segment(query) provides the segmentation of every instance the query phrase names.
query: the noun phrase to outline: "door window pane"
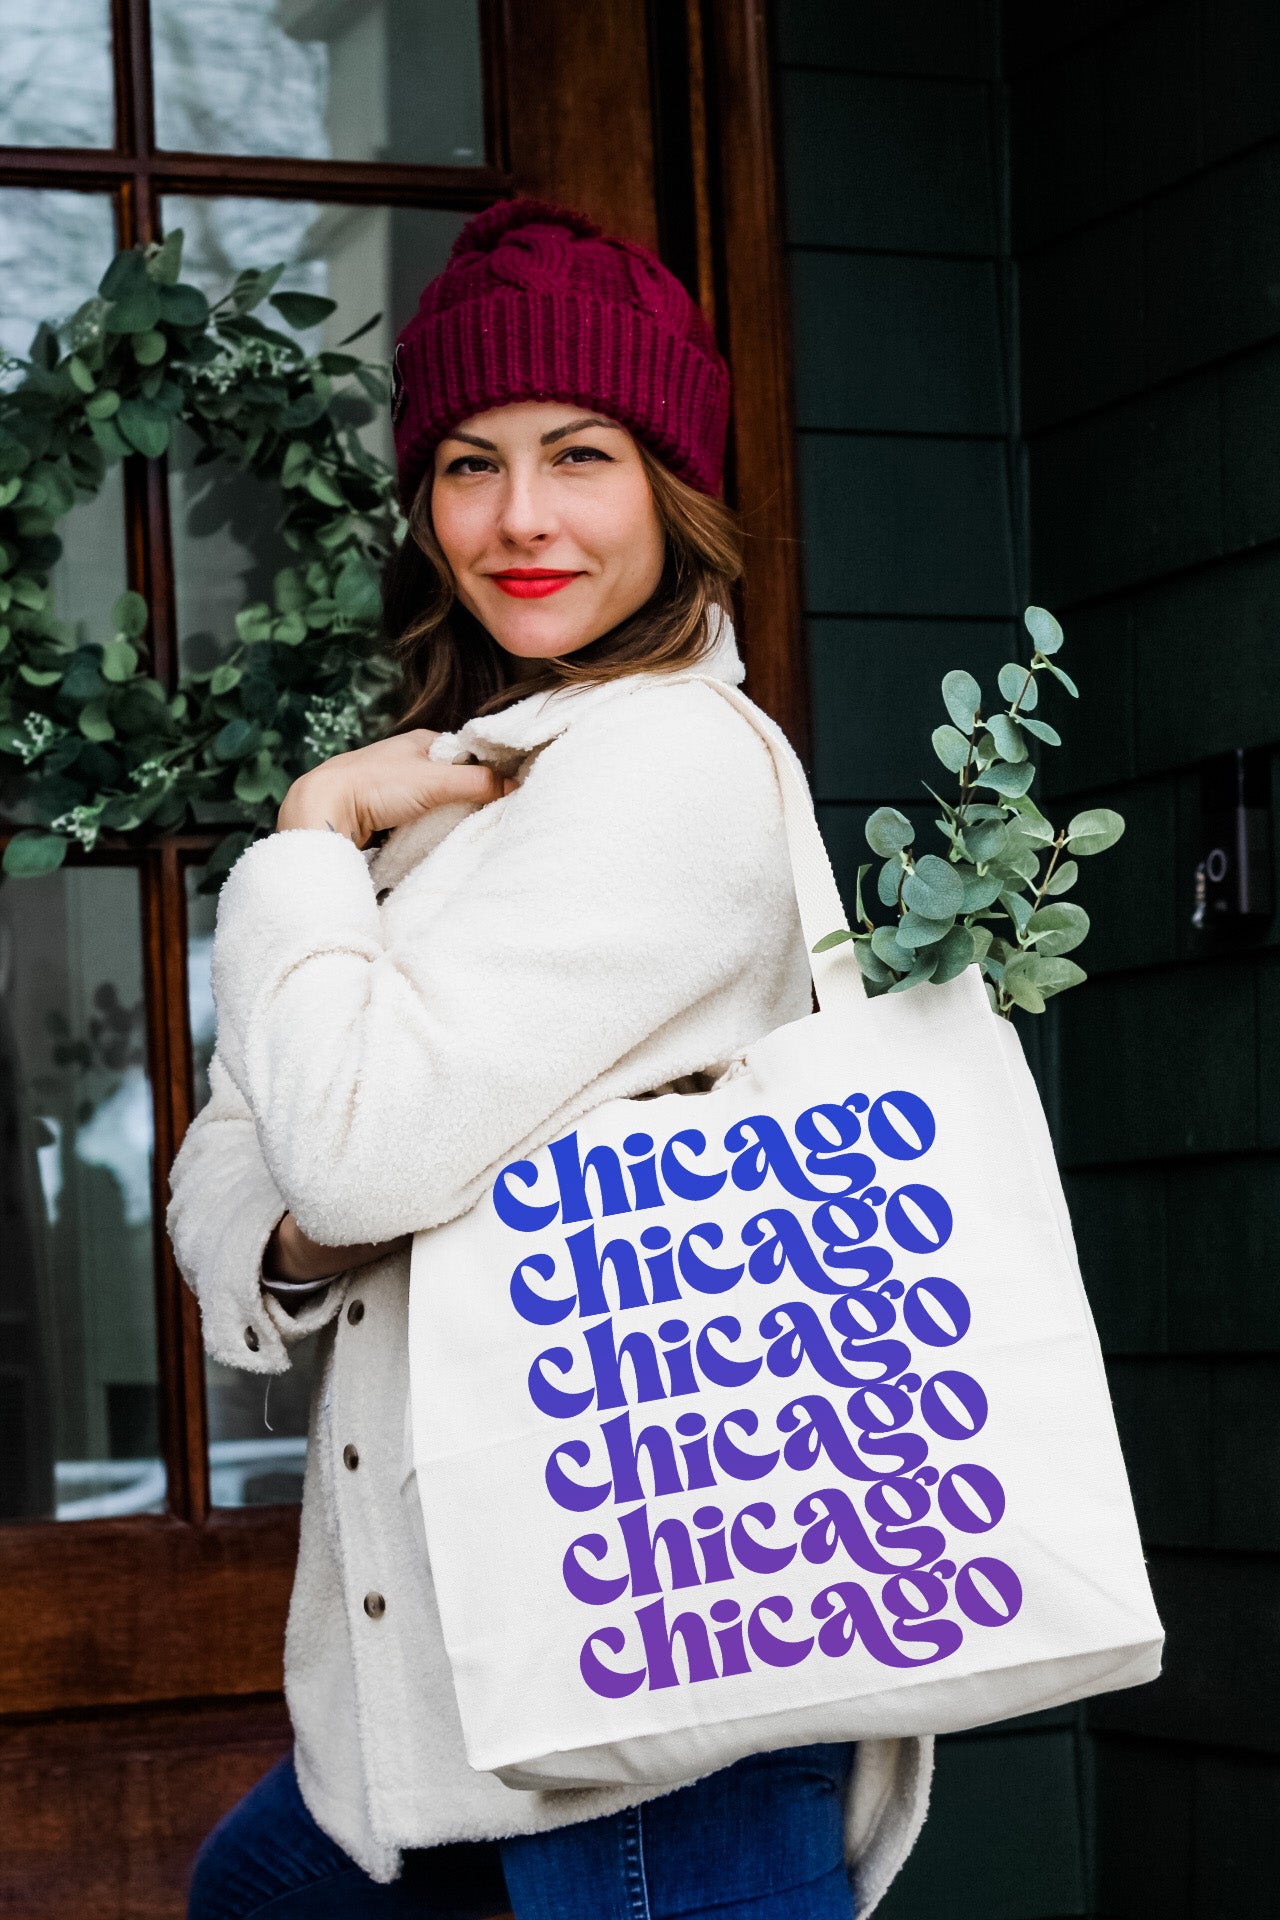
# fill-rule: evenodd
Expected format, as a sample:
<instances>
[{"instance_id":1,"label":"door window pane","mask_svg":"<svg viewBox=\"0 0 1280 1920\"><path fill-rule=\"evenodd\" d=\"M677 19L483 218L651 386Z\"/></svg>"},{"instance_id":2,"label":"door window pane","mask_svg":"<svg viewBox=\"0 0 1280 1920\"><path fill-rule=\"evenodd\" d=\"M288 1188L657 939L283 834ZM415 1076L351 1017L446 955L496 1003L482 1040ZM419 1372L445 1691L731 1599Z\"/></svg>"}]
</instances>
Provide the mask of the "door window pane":
<instances>
[{"instance_id":1,"label":"door window pane","mask_svg":"<svg viewBox=\"0 0 1280 1920\"><path fill-rule=\"evenodd\" d=\"M166 1473L160 1455L152 1226L152 1099L146 1060L138 874L132 868L68 867L38 880L0 880L0 1325L0 1517L77 1519L162 1511Z\"/></svg>"},{"instance_id":2,"label":"door window pane","mask_svg":"<svg viewBox=\"0 0 1280 1920\"><path fill-rule=\"evenodd\" d=\"M293 1346L291 1371L268 1382L260 1375L234 1369L206 1356L205 1374L208 1413L210 1496L216 1507L297 1503L301 1500L310 1401L315 1378L317 1338ZM208 1067L215 1045L215 1018L210 973L217 895L199 893L200 867L187 869L188 961L188 996L197 1112L208 1101Z\"/></svg>"},{"instance_id":3,"label":"door window pane","mask_svg":"<svg viewBox=\"0 0 1280 1920\"><path fill-rule=\"evenodd\" d=\"M482 71L478 0L199 0L152 0L157 140L163 150L461 166L481 165L485 158Z\"/></svg>"},{"instance_id":4,"label":"door window pane","mask_svg":"<svg viewBox=\"0 0 1280 1920\"><path fill-rule=\"evenodd\" d=\"M351 349L370 362L389 362L395 334L414 311L423 286L443 266L466 215L450 211L339 206L249 199L172 196L162 206L166 232L181 227L185 235L183 276L218 299L241 269L288 263L280 286L325 295L337 302L336 312L321 326L299 336L310 351L337 344L379 311L383 318ZM203 671L225 655L235 638L234 616L243 606L270 596L273 575L291 559L279 536L279 490L220 462L194 468L194 440L180 436L170 463L170 497L180 652L184 671ZM361 433L367 447L388 463L393 457L389 412L384 407Z\"/></svg>"},{"instance_id":5,"label":"door window pane","mask_svg":"<svg viewBox=\"0 0 1280 1920\"><path fill-rule=\"evenodd\" d=\"M95 291L116 249L114 213L110 197L57 189L0 189L0 354L25 357L40 321L63 322ZM9 385L16 375L10 370L0 370Z\"/></svg>"},{"instance_id":6,"label":"door window pane","mask_svg":"<svg viewBox=\"0 0 1280 1920\"><path fill-rule=\"evenodd\" d=\"M114 142L109 0L14 0L0 0L0 146L109 148Z\"/></svg>"},{"instance_id":7,"label":"door window pane","mask_svg":"<svg viewBox=\"0 0 1280 1920\"><path fill-rule=\"evenodd\" d=\"M0 190L0 352L24 358L40 320L61 321L92 295L115 249L113 207L108 197L58 191ZM56 612L78 644L102 642L111 637L110 610L127 583L122 467L109 467L96 497L84 496L57 527L64 551L50 578ZM0 773L0 815L8 822L27 823L35 818L14 771ZM13 384L22 376L18 368L0 371L0 384Z\"/></svg>"}]
</instances>

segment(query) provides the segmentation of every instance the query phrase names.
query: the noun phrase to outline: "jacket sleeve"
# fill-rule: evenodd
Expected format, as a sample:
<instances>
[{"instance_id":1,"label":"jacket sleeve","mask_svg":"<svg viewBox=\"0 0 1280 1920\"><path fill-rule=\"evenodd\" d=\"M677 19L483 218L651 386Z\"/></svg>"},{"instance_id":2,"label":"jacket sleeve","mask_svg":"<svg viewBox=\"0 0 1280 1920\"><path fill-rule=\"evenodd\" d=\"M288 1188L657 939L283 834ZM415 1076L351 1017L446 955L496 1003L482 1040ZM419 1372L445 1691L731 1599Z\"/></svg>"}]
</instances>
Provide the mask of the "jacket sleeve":
<instances>
[{"instance_id":1,"label":"jacket sleeve","mask_svg":"<svg viewBox=\"0 0 1280 1920\"><path fill-rule=\"evenodd\" d=\"M210 1066L210 1099L190 1125L172 1165L166 1222L180 1271L200 1303L205 1344L212 1357L234 1367L261 1373L277 1373L289 1369L288 1348L336 1315L345 1289L338 1279L293 1314L261 1287L261 1265L266 1242L287 1206L264 1163L252 1114L216 1052Z\"/></svg>"},{"instance_id":2,"label":"jacket sleeve","mask_svg":"<svg viewBox=\"0 0 1280 1920\"><path fill-rule=\"evenodd\" d=\"M468 883L446 899L409 877L381 920L365 859L348 838L326 830L287 829L250 846L231 869L220 897L212 966L220 1048L255 1117L270 1174L306 1234L326 1242L380 1239L437 1225L471 1205L502 1158L663 1026L725 988L798 924L773 761L760 736L710 688L688 682L649 685L603 705L541 750L521 785L459 828L489 836Z\"/></svg>"}]
</instances>

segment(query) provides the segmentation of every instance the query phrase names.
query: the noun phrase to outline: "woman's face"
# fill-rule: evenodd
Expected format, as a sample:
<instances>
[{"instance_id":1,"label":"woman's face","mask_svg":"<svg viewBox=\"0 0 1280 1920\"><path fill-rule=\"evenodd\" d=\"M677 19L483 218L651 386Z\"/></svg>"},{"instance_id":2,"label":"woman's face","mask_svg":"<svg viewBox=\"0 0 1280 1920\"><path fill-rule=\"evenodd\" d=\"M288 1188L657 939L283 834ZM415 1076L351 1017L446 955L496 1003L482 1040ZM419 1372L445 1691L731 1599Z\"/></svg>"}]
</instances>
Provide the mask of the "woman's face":
<instances>
[{"instance_id":1,"label":"woman's face","mask_svg":"<svg viewBox=\"0 0 1280 1920\"><path fill-rule=\"evenodd\" d=\"M658 587L664 563L664 537L639 451L628 430L587 408L556 402L520 402L473 416L460 424L436 449L431 507L434 534L452 570L459 599L509 654L530 663L571 654L614 628L645 604Z\"/></svg>"}]
</instances>

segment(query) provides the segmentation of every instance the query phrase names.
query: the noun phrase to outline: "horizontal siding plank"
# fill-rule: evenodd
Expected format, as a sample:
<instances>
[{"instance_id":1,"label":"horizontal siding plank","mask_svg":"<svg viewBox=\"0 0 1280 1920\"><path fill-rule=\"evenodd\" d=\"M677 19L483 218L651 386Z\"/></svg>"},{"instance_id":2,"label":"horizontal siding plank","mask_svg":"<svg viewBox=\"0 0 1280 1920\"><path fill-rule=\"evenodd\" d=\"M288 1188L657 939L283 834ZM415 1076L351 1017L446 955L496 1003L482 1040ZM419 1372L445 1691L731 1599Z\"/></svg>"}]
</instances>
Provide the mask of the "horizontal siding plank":
<instances>
[{"instance_id":1,"label":"horizontal siding plank","mask_svg":"<svg viewBox=\"0 0 1280 1920\"><path fill-rule=\"evenodd\" d=\"M847 428L970 434L1003 434L1008 428L997 277L994 262L794 250L790 257L797 426L824 429Z\"/></svg>"},{"instance_id":2,"label":"horizontal siding plank","mask_svg":"<svg viewBox=\"0 0 1280 1920\"><path fill-rule=\"evenodd\" d=\"M998 248L989 88L976 82L887 78L783 69L779 76L786 239L793 244L994 255Z\"/></svg>"},{"instance_id":3,"label":"horizontal siding plank","mask_svg":"<svg viewBox=\"0 0 1280 1920\"><path fill-rule=\"evenodd\" d=\"M810 614L865 614L1010 616L1015 611L1007 454L1002 443L804 434L799 435L799 466L804 535L805 605Z\"/></svg>"}]
</instances>

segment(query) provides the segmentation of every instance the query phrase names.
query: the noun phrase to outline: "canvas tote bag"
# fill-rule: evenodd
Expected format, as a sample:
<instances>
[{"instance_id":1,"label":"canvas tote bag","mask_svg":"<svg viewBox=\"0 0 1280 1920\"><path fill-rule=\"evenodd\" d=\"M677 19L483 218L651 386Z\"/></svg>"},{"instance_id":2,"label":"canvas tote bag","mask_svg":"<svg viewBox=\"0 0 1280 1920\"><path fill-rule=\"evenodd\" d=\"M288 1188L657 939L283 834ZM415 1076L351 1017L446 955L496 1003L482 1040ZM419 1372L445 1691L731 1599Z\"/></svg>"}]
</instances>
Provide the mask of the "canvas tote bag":
<instances>
[{"instance_id":1,"label":"canvas tote bag","mask_svg":"<svg viewBox=\"0 0 1280 1920\"><path fill-rule=\"evenodd\" d=\"M958 1730L1155 1678L1162 1645L1107 1389L1045 1118L1014 1029L992 1011L976 966L946 985L868 1001L849 945L809 956L820 1010L769 1033L704 1091L609 1101L499 1175L470 1212L413 1239L410 1308L412 1449L430 1559L470 1764L518 1787L671 1782L787 1745ZM807 946L846 923L801 766L783 733L735 687L695 674L732 703L768 743L780 782L799 911Z\"/></svg>"}]
</instances>

